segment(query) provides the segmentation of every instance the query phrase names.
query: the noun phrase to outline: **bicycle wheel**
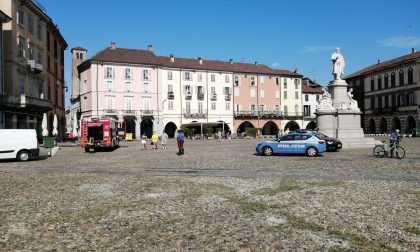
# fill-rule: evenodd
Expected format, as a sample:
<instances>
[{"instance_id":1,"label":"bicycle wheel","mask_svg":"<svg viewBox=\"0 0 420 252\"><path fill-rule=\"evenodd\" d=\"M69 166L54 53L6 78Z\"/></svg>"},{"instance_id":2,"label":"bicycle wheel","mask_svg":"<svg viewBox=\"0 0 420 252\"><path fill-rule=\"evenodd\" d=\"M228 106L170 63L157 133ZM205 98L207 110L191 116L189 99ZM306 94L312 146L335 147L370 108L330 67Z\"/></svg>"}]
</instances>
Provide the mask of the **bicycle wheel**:
<instances>
[{"instance_id":1,"label":"bicycle wheel","mask_svg":"<svg viewBox=\"0 0 420 252\"><path fill-rule=\"evenodd\" d=\"M380 158L384 157L385 153L385 150L383 146L376 146L375 148L374 146L373 154L375 157Z\"/></svg>"},{"instance_id":2,"label":"bicycle wheel","mask_svg":"<svg viewBox=\"0 0 420 252\"><path fill-rule=\"evenodd\" d=\"M396 158L401 159L405 157L405 152L404 148L400 147L402 146L397 146L395 152L395 156Z\"/></svg>"}]
</instances>

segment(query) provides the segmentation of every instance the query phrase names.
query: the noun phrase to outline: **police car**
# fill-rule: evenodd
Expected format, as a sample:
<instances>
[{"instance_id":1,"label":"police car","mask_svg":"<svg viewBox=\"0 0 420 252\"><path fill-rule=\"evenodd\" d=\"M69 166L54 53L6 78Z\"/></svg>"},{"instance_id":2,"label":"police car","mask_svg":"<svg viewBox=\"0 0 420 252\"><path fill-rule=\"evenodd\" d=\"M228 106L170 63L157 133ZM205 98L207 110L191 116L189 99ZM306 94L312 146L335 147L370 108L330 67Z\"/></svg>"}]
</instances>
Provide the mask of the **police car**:
<instances>
[{"instance_id":1,"label":"police car","mask_svg":"<svg viewBox=\"0 0 420 252\"><path fill-rule=\"evenodd\" d=\"M256 146L257 153L262 155L269 156L275 154L305 154L310 157L316 156L320 153L326 152L326 145L325 140L320 139L320 138L317 134L309 133L290 133L277 139L269 141L265 141L260 143Z\"/></svg>"}]
</instances>

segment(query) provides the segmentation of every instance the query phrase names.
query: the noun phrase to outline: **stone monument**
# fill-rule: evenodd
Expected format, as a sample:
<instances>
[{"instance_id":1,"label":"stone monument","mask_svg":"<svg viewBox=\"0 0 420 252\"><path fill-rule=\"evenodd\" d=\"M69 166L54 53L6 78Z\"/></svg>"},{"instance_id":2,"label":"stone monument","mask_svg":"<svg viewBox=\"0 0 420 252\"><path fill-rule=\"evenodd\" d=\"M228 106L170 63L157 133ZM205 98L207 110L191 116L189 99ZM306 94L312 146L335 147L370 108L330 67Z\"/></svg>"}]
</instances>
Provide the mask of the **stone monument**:
<instances>
[{"instance_id":1,"label":"stone monument","mask_svg":"<svg viewBox=\"0 0 420 252\"><path fill-rule=\"evenodd\" d=\"M321 132L331 137L338 138L343 144L343 148L373 148L377 142L372 138L365 138L361 124L361 115L362 113L358 107L357 101L353 99L352 88L348 89L348 85L345 80L342 80L341 77L344 72L345 62L339 48L337 48L331 57L333 65L332 72L334 79L329 84L328 88L330 92L330 94L325 87L321 98L318 102L318 107L316 114L317 126Z\"/></svg>"}]
</instances>

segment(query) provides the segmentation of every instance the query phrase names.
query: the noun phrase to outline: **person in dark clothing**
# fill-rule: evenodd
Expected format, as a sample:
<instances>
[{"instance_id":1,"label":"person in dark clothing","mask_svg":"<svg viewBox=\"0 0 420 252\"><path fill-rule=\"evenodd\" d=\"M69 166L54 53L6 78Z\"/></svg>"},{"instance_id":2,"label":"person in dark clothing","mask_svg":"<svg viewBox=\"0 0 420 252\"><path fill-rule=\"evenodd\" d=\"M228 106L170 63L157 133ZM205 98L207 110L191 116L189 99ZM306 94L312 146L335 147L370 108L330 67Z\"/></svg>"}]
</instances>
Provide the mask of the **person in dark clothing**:
<instances>
[{"instance_id":1,"label":"person in dark clothing","mask_svg":"<svg viewBox=\"0 0 420 252\"><path fill-rule=\"evenodd\" d=\"M395 129L395 130L391 132L390 137L390 145L393 146L398 146L400 141L401 137L399 129ZM391 159L394 155L394 153L395 147L393 147L394 148L391 148L390 153Z\"/></svg>"},{"instance_id":2,"label":"person in dark clothing","mask_svg":"<svg viewBox=\"0 0 420 252\"><path fill-rule=\"evenodd\" d=\"M184 144L185 136L183 130L180 130L178 131L177 140L179 152L177 153L180 155L184 155Z\"/></svg>"}]
</instances>

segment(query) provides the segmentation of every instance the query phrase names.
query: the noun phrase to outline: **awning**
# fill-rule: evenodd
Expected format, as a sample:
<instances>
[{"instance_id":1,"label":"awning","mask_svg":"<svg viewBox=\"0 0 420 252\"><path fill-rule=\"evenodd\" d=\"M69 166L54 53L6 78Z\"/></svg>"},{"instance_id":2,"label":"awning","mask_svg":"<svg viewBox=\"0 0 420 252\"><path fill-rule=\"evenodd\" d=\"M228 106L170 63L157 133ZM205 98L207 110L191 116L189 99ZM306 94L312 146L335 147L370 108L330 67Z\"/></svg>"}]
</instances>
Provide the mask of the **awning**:
<instances>
[{"instance_id":1,"label":"awning","mask_svg":"<svg viewBox=\"0 0 420 252\"><path fill-rule=\"evenodd\" d=\"M223 130L223 131L225 130L224 125L228 125L230 123L226 123L222 121L220 122L194 122L181 124L181 129L185 129L187 127L200 127L200 134L203 135L203 128L209 128L207 127L217 126L222 124Z\"/></svg>"}]
</instances>

